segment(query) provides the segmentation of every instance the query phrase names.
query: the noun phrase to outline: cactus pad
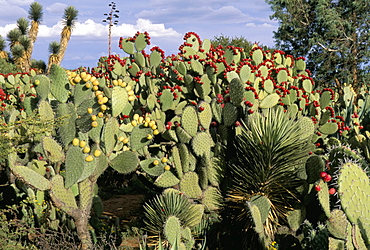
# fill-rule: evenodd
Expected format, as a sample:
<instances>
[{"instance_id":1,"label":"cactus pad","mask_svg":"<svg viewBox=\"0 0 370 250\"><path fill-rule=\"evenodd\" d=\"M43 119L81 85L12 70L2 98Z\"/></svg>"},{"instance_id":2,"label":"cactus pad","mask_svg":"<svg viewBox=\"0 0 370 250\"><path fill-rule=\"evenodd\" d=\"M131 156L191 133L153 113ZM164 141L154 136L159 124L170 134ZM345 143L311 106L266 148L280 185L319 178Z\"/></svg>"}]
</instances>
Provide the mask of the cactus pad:
<instances>
[{"instance_id":1,"label":"cactus pad","mask_svg":"<svg viewBox=\"0 0 370 250\"><path fill-rule=\"evenodd\" d=\"M156 179L154 183L156 186L163 187L171 187L176 185L181 181L170 171L166 171Z\"/></svg>"},{"instance_id":2,"label":"cactus pad","mask_svg":"<svg viewBox=\"0 0 370 250\"><path fill-rule=\"evenodd\" d=\"M44 177L43 176L27 167L23 166L11 166L10 168L13 174L17 177L21 179L27 184L39 190L43 191L47 190L51 188L51 184L49 180L48 180Z\"/></svg>"},{"instance_id":3,"label":"cactus pad","mask_svg":"<svg viewBox=\"0 0 370 250\"><path fill-rule=\"evenodd\" d=\"M184 174L183 178L181 178L180 184L179 184L181 192L183 192L187 197L192 198L198 198L202 195L202 191L200 187L198 182L199 180L197 173L193 172L188 172Z\"/></svg>"},{"instance_id":4,"label":"cactus pad","mask_svg":"<svg viewBox=\"0 0 370 250\"><path fill-rule=\"evenodd\" d=\"M112 168L121 173L127 174L132 172L135 171L139 163L139 161L137 153L130 151L125 151L117 154L117 156L111 160L110 164Z\"/></svg>"}]
</instances>

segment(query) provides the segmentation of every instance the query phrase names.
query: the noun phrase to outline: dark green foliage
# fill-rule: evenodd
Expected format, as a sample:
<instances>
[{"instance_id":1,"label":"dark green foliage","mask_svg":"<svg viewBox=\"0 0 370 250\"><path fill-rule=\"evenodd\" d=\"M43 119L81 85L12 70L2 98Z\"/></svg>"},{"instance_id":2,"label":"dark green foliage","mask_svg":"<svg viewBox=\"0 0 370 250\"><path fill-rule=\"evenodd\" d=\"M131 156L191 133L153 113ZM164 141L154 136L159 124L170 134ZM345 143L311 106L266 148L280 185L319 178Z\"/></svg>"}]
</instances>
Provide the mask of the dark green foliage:
<instances>
[{"instance_id":1,"label":"dark green foliage","mask_svg":"<svg viewBox=\"0 0 370 250\"><path fill-rule=\"evenodd\" d=\"M369 79L368 63L370 59L370 44L369 40L370 34L370 22L368 13L370 8L370 4L368 0L352 1L312 0L307 1L301 0L294 1L290 0L267 0L274 12L271 18L279 21L280 26L274 35L278 47L295 57L304 56L308 57L307 67L313 72L317 83L321 85L334 83L337 79L340 83L346 82L351 83L356 86L360 84L366 83Z\"/></svg>"}]
</instances>

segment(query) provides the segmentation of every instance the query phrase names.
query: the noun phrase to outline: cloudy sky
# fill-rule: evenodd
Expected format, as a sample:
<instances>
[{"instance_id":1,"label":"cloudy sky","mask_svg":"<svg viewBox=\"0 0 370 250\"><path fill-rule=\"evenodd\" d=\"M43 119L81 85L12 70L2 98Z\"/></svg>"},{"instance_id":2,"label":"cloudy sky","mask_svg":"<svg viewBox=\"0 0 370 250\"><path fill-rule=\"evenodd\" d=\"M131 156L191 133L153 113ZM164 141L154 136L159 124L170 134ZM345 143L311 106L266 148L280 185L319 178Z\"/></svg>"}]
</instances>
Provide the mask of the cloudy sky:
<instances>
[{"instance_id":1,"label":"cloudy sky","mask_svg":"<svg viewBox=\"0 0 370 250\"><path fill-rule=\"evenodd\" d=\"M264 0L249 0L245 1L237 0L140 0L126 0L124 1L116 1L117 8L120 12L117 26L112 27L112 53L125 56L124 52L118 48L118 38L132 36L138 31L142 32L147 31L151 37L152 46L160 46L168 55L178 53L178 48L183 42L183 37L186 32L193 31L199 34L202 39L211 39L222 34L229 37L242 36L253 42L273 46L273 31L277 30L278 23L269 19L272 12ZM72 5L79 11L77 23L73 31L62 66L71 69L81 66L95 67L100 57L108 54L108 26L101 21L105 18L104 13L108 13L111 8L107 5L112 1L94 0L85 1L73 0L58 1L46 0L37 1L43 6L44 14L33 56L34 59L47 61L49 42L60 40L60 33L63 27L61 21L65 7ZM0 0L0 35L6 38L7 32L15 27L16 20L21 17L28 17L27 13L32 0Z\"/></svg>"}]
</instances>

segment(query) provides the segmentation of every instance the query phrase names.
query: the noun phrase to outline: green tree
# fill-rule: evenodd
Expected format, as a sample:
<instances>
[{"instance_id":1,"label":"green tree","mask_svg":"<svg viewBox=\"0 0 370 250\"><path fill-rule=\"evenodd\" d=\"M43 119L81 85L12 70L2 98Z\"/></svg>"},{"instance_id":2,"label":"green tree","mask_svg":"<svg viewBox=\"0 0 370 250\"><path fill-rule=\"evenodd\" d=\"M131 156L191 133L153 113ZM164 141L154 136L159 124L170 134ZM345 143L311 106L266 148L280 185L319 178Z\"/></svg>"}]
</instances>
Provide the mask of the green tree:
<instances>
[{"instance_id":1,"label":"green tree","mask_svg":"<svg viewBox=\"0 0 370 250\"><path fill-rule=\"evenodd\" d=\"M214 36L213 40L212 38L211 41L212 45L216 47L219 45L222 45L223 47L232 46L243 48L246 53L249 53L255 43L257 43L258 42L253 43L247 40L245 37L241 36L237 37L238 36L230 37L222 34L219 36ZM266 50L270 48L265 47L264 49Z\"/></svg>"},{"instance_id":2,"label":"green tree","mask_svg":"<svg viewBox=\"0 0 370 250\"><path fill-rule=\"evenodd\" d=\"M369 71L370 51L370 2L367 0L358 0L354 1L342 0L265 0L271 7L274 13L270 18L279 21L279 28L274 34L277 47L294 56L306 56L308 59L307 63L308 67L312 72L316 82L321 85L328 84L335 82L345 82L350 83L356 86L367 82L370 77Z\"/></svg>"}]
</instances>

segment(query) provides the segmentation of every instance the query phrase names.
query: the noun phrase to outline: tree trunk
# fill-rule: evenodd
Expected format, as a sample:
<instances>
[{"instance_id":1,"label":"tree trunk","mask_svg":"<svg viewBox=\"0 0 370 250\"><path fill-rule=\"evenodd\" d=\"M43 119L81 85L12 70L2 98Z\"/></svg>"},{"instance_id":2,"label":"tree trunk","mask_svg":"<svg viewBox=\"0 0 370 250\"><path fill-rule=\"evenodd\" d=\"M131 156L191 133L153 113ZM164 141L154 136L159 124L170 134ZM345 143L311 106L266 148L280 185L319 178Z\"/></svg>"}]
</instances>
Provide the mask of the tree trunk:
<instances>
[{"instance_id":1,"label":"tree trunk","mask_svg":"<svg viewBox=\"0 0 370 250\"><path fill-rule=\"evenodd\" d=\"M73 218L75 221L75 223L77 231L78 236L81 242L80 249L83 250L88 250L93 248L93 246L91 238L90 233L88 230L88 225L89 215L86 213L82 212L77 215L79 216L74 216Z\"/></svg>"}]
</instances>

